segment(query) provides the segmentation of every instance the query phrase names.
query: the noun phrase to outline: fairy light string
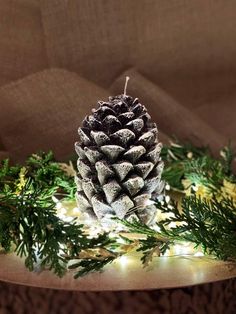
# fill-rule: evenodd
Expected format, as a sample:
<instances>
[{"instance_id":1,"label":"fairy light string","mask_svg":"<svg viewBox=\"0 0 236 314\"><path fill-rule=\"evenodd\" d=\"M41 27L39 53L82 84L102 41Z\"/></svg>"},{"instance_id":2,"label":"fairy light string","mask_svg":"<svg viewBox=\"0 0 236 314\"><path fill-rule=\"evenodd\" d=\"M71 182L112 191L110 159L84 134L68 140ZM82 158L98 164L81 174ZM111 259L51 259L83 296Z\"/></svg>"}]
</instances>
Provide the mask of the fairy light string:
<instances>
[{"instance_id":1,"label":"fairy light string","mask_svg":"<svg viewBox=\"0 0 236 314\"><path fill-rule=\"evenodd\" d=\"M225 148L219 159L212 157L210 153L203 148L173 143L163 148L162 157L166 165L163 176L167 183L166 188L167 197L160 202L154 200L154 204L159 208L159 215L155 225L151 226L144 225L136 221L112 220L99 223L85 216L78 209L74 200L74 196L76 189L73 176L72 163L62 165L54 160L52 153L46 154L32 154L23 166L19 165L11 166L8 160L1 161L0 174L0 247L9 253L14 248L16 253L24 258L26 267L32 271L38 262L42 268L48 267L58 275L63 276L69 266L74 269L76 278L85 275L90 272L101 270L108 264L116 260L125 265L129 262L129 254L138 251L140 255L136 260L146 266L153 261L153 256L165 256L188 255L198 257L207 254L225 260L236 260L236 240L235 232L232 227L236 222L236 179L231 167L233 160L233 153L229 148ZM214 165L215 172L211 171ZM192 248L197 245L197 249Z\"/></svg>"}]
</instances>

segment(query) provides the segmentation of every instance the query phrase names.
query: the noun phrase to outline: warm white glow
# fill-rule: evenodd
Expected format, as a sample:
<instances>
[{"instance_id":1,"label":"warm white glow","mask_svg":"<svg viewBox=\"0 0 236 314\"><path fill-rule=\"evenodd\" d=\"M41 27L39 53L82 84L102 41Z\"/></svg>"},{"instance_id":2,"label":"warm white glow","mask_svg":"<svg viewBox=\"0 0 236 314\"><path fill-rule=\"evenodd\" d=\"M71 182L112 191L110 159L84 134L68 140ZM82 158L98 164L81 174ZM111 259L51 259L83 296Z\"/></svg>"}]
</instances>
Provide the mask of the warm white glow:
<instances>
[{"instance_id":1,"label":"warm white glow","mask_svg":"<svg viewBox=\"0 0 236 314\"><path fill-rule=\"evenodd\" d=\"M186 243L181 244L177 244L173 246L173 251L174 255L187 255L192 254L192 248L189 243L186 242Z\"/></svg>"},{"instance_id":2,"label":"warm white glow","mask_svg":"<svg viewBox=\"0 0 236 314\"><path fill-rule=\"evenodd\" d=\"M170 201L170 196L168 195L166 195L165 198L166 203L169 203Z\"/></svg>"},{"instance_id":3,"label":"warm white glow","mask_svg":"<svg viewBox=\"0 0 236 314\"><path fill-rule=\"evenodd\" d=\"M198 186L194 185L193 184L192 188L196 193L198 190Z\"/></svg>"},{"instance_id":4,"label":"warm white glow","mask_svg":"<svg viewBox=\"0 0 236 314\"><path fill-rule=\"evenodd\" d=\"M170 185L168 184L165 185L165 190L169 191L170 189Z\"/></svg>"},{"instance_id":5,"label":"warm white glow","mask_svg":"<svg viewBox=\"0 0 236 314\"><path fill-rule=\"evenodd\" d=\"M187 155L187 156L190 160L191 158L192 160L193 154L192 152L188 152Z\"/></svg>"},{"instance_id":6,"label":"warm white glow","mask_svg":"<svg viewBox=\"0 0 236 314\"><path fill-rule=\"evenodd\" d=\"M161 230L159 226L157 225L153 225L152 228L154 230L157 232L160 232Z\"/></svg>"},{"instance_id":7,"label":"warm white glow","mask_svg":"<svg viewBox=\"0 0 236 314\"><path fill-rule=\"evenodd\" d=\"M122 255L118 260L121 265L123 266L127 265L128 261L128 257L124 255Z\"/></svg>"},{"instance_id":8,"label":"warm white glow","mask_svg":"<svg viewBox=\"0 0 236 314\"><path fill-rule=\"evenodd\" d=\"M73 214L79 214L80 212L79 208L78 207L74 207L76 208L73 208Z\"/></svg>"},{"instance_id":9,"label":"warm white glow","mask_svg":"<svg viewBox=\"0 0 236 314\"><path fill-rule=\"evenodd\" d=\"M194 256L199 257L201 257L205 255L201 252L196 252L194 255Z\"/></svg>"},{"instance_id":10,"label":"warm white glow","mask_svg":"<svg viewBox=\"0 0 236 314\"><path fill-rule=\"evenodd\" d=\"M171 222L168 226L170 228L176 228L176 223L175 222Z\"/></svg>"},{"instance_id":11,"label":"warm white glow","mask_svg":"<svg viewBox=\"0 0 236 314\"><path fill-rule=\"evenodd\" d=\"M89 234L89 237L96 237L100 234L106 232L108 233L110 238L116 239L117 244L122 246L128 243L118 235L118 234L124 232L125 228L122 224L112 219L114 216L104 217L103 219L99 220L92 218L88 213L82 212L74 203L72 206L62 202L54 196L52 198L55 203L55 206L57 210L57 216L61 219L67 222L71 222L75 217L79 217L79 223L83 224L85 228L85 232ZM180 256L189 255L197 257L201 257L205 255L201 251L196 251L191 243L187 242L180 242L170 247L163 256ZM117 259L118 265L124 269L126 268L127 264L133 262L136 258L134 259L126 255L122 255ZM159 213L157 216L157 221L162 218L174 217L174 213L162 214ZM154 224L152 227L156 232L162 231L158 225ZM169 228L176 228L176 223L174 222L169 223ZM164 200L168 203L170 200L170 196L166 195ZM152 205L154 202L148 199L146 202L147 205ZM166 205L171 208L170 204ZM67 206L71 206L67 209Z\"/></svg>"}]
</instances>

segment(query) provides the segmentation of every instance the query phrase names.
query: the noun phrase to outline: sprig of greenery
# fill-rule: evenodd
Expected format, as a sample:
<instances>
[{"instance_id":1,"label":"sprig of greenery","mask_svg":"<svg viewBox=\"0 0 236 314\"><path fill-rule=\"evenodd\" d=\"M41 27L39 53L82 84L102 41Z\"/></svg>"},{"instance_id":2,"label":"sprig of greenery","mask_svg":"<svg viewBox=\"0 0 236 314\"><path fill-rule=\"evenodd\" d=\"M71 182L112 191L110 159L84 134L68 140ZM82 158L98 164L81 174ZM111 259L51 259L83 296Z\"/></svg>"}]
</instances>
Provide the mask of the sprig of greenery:
<instances>
[{"instance_id":1,"label":"sprig of greenery","mask_svg":"<svg viewBox=\"0 0 236 314\"><path fill-rule=\"evenodd\" d=\"M205 147L197 148L190 144L171 143L171 144L164 147L161 154L163 159L165 162L165 166L162 177L170 186L174 190L182 191L186 188L183 184L183 179L188 179L191 184L198 184L209 188L214 191L218 189L222 186L223 180L226 179L231 182L235 182L235 177L232 171L232 164L235 158L235 156L232 147L226 147L221 150L218 159L213 157L209 149Z\"/></svg>"},{"instance_id":2,"label":"sprig of greenery","mask_svg":"<svg viewBox=\"0 0 236 314\"><path fill-rule=\"evenodd\" d=\"M212 199L208 200L194 195L182 198L181 205L181 211L177 202L171 201L171 203L163 202L157 202L156 205L163 213L172 215L158 222L162 234L171 239L192 242L202 247L205 253L213 255L224 260L229 259L236 260L236 210L235 201L230 198L222 198L220 201L213 195ZM176 227L168 228L171 222L176 223Z\"/></svg>"},{"instance_id":3,"label":"sprig of greenery","mask_svg":"<svg viewBox=\"0 0 236 314\"><path fill-rule=\"evenodd\" d=\"M178 142L172 142L168 145L164 146L161 152L161 156L165 163L165 167L163 171L162 177L173 189L182 191L184 188L182 181L186 172L186 164L191 160L203 157L209 155L209 150L205 147L196 148L196 147L188 143L182 145Z\"/></svg>"},{"instance_id":4,"label":"sprig of greenery","mask_svg":"<svg viewBox=\"0 0 236 314\"><path fill-rule=\"evenodd\" d=\"M106 265L113 262L117 257L118 256L111 256L100 259L81 259L80 261L69 266L69 269L81 269L77 271L74 277L76 279L83 276L87 275L88 273L101 271Z\"/></svg>"},{"instance_id":5,"label":"sprig of greenery","mask_svg":"<svg viewBox=\"0 0 236 314\"><path fill-rule=\"evenodd\" d=\"M96 246L102 246L106 247L111 241L107 234L102 234L97 237L92 239L85 235L81 225L76 224L76 222L67 223L59 219L56 214L55 207L52 197L55 191L54 189L44 190L37 188L33 185L32 181L28 181L22 190L18 195L12 194L7 188L0 197L0 244L8 253L12 244L14 244L16 253L22 257L25 257L25 264L28 269L32 271L37 263L54 271L57 275L62 276L66 271L68 259L64 256L68 256L72 259L77 256L82 250L98 248ZM97 267L96 260L93 265ZM83 267L83 262L80 266Z\"/></svg>"},{"instance_id":6,"label":"sprig of greenery","mask_svg":"<svg viewBox=\"0 0 236 314\"><path fill-rule=\"evenodd\" d=\"M17 165L11 166L8 158L0 163L0 192L6 185L14 194L17 189L17 185L19 181L20 174L23 172L24 177L25 181L31 179L32 186L35 184L43 189L47 189L56 188L56 193L61 198L66 198L73 199L76 190L76 186L73 175L67 173L62 166L67 164L58 163L55 160L52 152L46 153L41 152L38 154L32 154L26 161L24 166Z\"/></svg>"},{"instance_id":7,"label":"sprig of greenery","mask_svg":"<svg viewBox=\"0 0 236 314\"><path fill-rule=\"evenodd\" d=\"M124 219L115 219L120 223L126 227L128 232L137 234L141 236L138 241L136 247L136 251L142 253L141 260L144 267L148 266L152 259L153 255L159 256L165 253L173 242L171 239L165 236L151 227L135 219L128 221ZM129 244L134 243L137 239L132 240L128 239Z\"/></svg>"},{"instance_id":8,"label":"sprig of greenery","mask_svg":"<svg viewBox=\"0 0 236 314\"><path fill-rule=\"evenodd\" d=\"M107 233L101 234L94 238L90 237L84 233L83 226L78 224L75 220L69 223L58 218L54 203L52 196L56 195L60 189L64 188L63 193L64 197L70 196L74 188L74 183L69 176L61 170L60 166L53 161L53 156L50 152L49 154L34 155L29 158L24 167L16 166L10 166L8 161L4 161L0 170L1 183L0 200L0 245L8 253L13 246L16 253L25 259L25 265L31 272L37 264L44 268L48 268L59 276L63 275L67 269L68 261L78 257L81 252L88 249L95 250L99 247L108 248L112 242ZM79 274L81 275L97 269L106 263L94 259L92 264L88 267L86 259L81 258Z\"/></svg>"}]
</instances>

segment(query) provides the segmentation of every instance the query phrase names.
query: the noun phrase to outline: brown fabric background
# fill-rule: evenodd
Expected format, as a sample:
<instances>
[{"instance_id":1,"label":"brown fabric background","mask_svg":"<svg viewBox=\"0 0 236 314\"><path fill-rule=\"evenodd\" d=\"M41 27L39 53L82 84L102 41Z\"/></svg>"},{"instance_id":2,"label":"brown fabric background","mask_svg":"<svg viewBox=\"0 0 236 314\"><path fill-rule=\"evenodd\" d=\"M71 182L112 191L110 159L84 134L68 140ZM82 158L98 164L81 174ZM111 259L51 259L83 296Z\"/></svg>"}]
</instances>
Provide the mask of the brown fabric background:
<instances>
[{"instance_id":1,"label":"brown fabric background","mask_svg":"<svg viewBox=\"0 0 236 314\"><path fill-rule=\"evenodd\" d=\"M131 66L135 66L146 76L155 82L164 85L172 80L172 84L184 76L189 79L198 77L204 79L208 76L216 76L234 71L236 67L235 60L236 48L235 37L236 33L235 0L167 0L141 0L137 1L131 0L102 0L98 1L90 0L79 1L71 0L42 0L41 5L46 41L46 48L51 66L64 67L76 71L99 84L109 87L111 81L125 69Z\"/></svg>"},{"instance_id":2,"label":"brown fabric background","mask_svg":"<svg viewBox=\"0 0 236 314\"><path fill-rule=\"evenodd\" d=\"M199 144L209 144L214 151L227 143L230 138L236 145L236 2L231 0L98 0L1 0L0 5L0 159L9 155L14 161L23 161L27 155L40 149L46 150L53 149L58 159L68 158L74 150L73 146L77 138L77 129L83 117L95 106L98 99L103 99L112 93L122 93L125 76L128 72L131 79L128 88L128 93L139 98L148 108L159 127L161 140L166 141L173 133L181 139L188 139ZM202 297L197 286L177 294L177 290L165 291L165 302L161 299L156 300L163 313L176 313L176 303L180 313L215 313L214 301L199 310L196 304L202 304ZM219 298L218 295L225 295L225 288L221 287L220 293L216 295L217 284L208 291L207 301L216 298L220 303L218 313L233 313L233 297ZM11 303L15 302L13 295L15 290L6 285L1 291L8 291L9 298L0 299L0 313L12 313ZM45 290L42 297L37 297L38 291L29 295L36 309L42 300L50 302L50 296ZM137 301L151 298L152 305L159 293L148 292L143 296L134 295ZM29 309L19 305L19 312L29 313ZM194 294L185 304L180 300ZM151 312L147 304L143 311ZM235 280L230 291L235 291ZM171 302L173 293L177 296ZM117 298L111 293L109 297ZM154 306L153 313L157 313Z\"/></svg>"},{"instance_id":3,"label":"brown fabric background","mask_svg":"<svg viewBox=\"0 0 236 314\"><path fill-rule=\"evenodd\" d=\"M46 70L30 76L6 86L0 88L0 97L1 117L0 132L3 144L7 149L10 155L14 160L23 161L30 153L42 150L47 151L51 149L62 159L70 156L73 152L74 148L74 144L77 139L77 128L84 116L93 109L93 104L99 99L107 97L108 93L95 85L79 77L74 73L55 69L53 70Z\"/></svg>"},{"instance_id":4,"label":"brown fabric background","mask_svg":"<svg viewBox=\"0 0 236 314\"><path fill-rule=\"evenodd\" d=\"M0 85L7 83L27 75L48 67L46 52L45 48L40 8L37 0L8 0L4 1L0 1Z\"/></svg>"},{"instance_id":5,"label":"brown fabric background","mask_svg":"<svg viewBox=\"0 0 236 314\"><path fill-rule=\"evenodd\" d=\"M167 134L174 136L176 133L182 139L187 141L189 140L197 145L211 145L212 149L220 150L222 143L227 140L223 136L194 114L187 108L181 105L160 88L135 70L132 69L122 74L112 85L111 88L114 94L119 93L122 89L124 82L124 77L128 76L136 79L132 79L129 84L129 92L143 100L149 110L150 113L153 118L157 122L160 129Z\"/></svg>"},{"instance_id":6,"label":"brown fabric background","mask_svg":"<svg viewBox=\"0 0 236 314\"><path fill-rule=\"evenodd\" d=\"M69 155L70 146L76 137L77 128L82 118L96 103L98 97L97 90L104 89L100 97L105 97L110 93L122 93L125 71L132 69L130 84L128 90L134 97L138 95L148 108L159 125L160 132L170 135L175 134L181 139L189 139L197 143L209 144L215 150L227 143L230 138L235 145L236 89L236 61L236 3L232 0L194 0L190 1L182 0L119 0L82 0L13 0L0 2L0 83L2 87L0 91L0 157L7 151L14 160L22 161L32 150L53 148L56 152L56 157L60 159ZM61 68L67 71L65 84L60 76L62 72L50 72L50 68ZM76 82L84 79L88 82L78 88ZM67 139L60 141L62 132ZM16 83L5 84L20 78Z\"/></svg>"}]
</instances>

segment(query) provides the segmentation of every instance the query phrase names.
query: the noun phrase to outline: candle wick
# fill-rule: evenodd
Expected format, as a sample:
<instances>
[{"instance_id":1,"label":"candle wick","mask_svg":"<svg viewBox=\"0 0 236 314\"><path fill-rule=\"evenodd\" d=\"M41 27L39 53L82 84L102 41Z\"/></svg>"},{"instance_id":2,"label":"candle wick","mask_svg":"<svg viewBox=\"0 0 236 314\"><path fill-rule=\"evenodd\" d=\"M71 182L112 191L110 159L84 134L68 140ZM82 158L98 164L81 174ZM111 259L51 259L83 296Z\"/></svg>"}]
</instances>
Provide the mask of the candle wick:
<instances>
[{"instance_id":1,"label":"candle wick","mask_svg":"<svg viewBox=\"0 0 236 314\"><path fill-rule=\"evenodd\" d=\"M126 76L126 79L124 89L124 95L126 95L128 82L130 78L129 76Z\"/></svg>"}]
</instances>

